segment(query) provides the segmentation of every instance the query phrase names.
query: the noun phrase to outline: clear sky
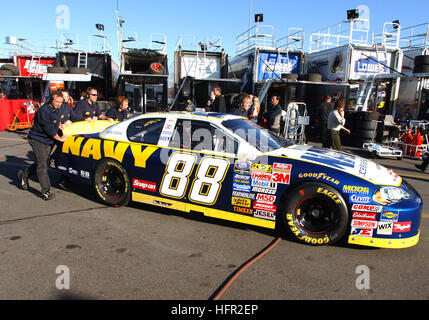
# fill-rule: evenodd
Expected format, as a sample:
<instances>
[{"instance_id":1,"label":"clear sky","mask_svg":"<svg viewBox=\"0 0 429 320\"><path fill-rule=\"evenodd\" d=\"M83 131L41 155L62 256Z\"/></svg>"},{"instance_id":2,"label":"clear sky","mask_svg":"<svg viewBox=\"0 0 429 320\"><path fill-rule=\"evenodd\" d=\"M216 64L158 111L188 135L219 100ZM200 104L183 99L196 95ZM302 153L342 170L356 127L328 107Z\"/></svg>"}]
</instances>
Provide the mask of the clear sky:
<instances>
[{"instance_id":1,"label":"clear sky","mask_svg":"<svg viewBox=\"0 0 429 320\"><path fill-rule=\"evenodd\" d=\"M26 45L31 44L37 46L54 47L58 32L56 27L57 17L62 17L64 6L69 10L69 25L60 21L65 29L60 31L69 34L78 34L82 47L88 49L88 37L98 33L95 27L96 23L104 24L107 37L112 48L112 56L117 60L118 41L117 37L116 10L118 5L120 15L124 21L124 38L138 34L139 47L145 47L142 42L149 42L149 33L165 33L167 37L169 60L169 65L173 63L173 54L177 40L181 34L194 35L203 42L206 37L217 36L222 37L224 49L231 56L235 55L235 37L249 28L249 8L251 4L252 22L254 13L264 13L264 23L275 27L276 39L285 36L289 27L298 27L304 29L308 40L310 33L345 20L347 10L362 6L368 6L372 31L380 31L384 22L399 19L402 26L407 27L416 24L429 22L429 0L410 0L406 1L388 0L316 0L219 0L213 1L201 0L197 1L191 0L104 0L45 0L37 2L28 0L12 1L0 0L1 5L0 36L0 48L4 48L5 36L14 36L27 39ZM101 39L92 37L93 42Z\"/></svg>"}]
</instances>

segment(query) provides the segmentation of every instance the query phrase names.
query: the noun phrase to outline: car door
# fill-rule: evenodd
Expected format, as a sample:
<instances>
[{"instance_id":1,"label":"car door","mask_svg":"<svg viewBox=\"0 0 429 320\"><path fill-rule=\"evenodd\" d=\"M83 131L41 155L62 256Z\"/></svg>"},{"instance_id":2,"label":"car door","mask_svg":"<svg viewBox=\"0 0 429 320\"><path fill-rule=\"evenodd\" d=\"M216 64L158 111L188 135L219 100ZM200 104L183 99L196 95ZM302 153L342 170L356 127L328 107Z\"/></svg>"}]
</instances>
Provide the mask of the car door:
<instances>
[{"instance_id":1,"label":"car door","mask_svg":"<svg viewBox=\"0 0 429 320\"><path fill-rule=\"evenodd\" d=\"M159 194L165 199L171 199L174 203L179 202L186 206L185 211L195 210L203 211L205 207L215 210L230 210L232 173L235 159L234 146L228 150L219 141L228 141L231 137L226 138L220 129L208 121L188 119L177 119L170 137L163 140L168 140L168 147L162 152L166 154L162 158L166 159L165 168L159 188ZM238 143L236 143L235 151L238 149ZM232 141L228 145L235 145ZM166 143L161 140L160 144Z\"/></svg>"}]
</instances>

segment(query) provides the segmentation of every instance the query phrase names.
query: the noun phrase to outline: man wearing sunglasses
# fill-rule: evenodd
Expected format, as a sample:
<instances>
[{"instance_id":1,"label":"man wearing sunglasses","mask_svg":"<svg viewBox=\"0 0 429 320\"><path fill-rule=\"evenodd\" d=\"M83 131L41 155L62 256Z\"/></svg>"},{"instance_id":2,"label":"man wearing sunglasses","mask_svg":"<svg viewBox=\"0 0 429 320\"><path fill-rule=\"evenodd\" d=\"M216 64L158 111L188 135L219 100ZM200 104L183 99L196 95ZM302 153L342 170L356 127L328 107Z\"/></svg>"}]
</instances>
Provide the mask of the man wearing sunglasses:
<instances>
[{"instance_id":1,"label":"man wearing sunglasses","mask_svg":"<svg viewBox=\"0 0 429 320\"><path fill-rule=\"evenodd\" d=\"M106 120L108 119L100 110L97 102L98 94L97 90L94 88L88 88L86 94L85 98L76 103L73 116L72 117L73 122L78 121L92 121L100 119L101 120Z\"/></svg>"}]
</instances>

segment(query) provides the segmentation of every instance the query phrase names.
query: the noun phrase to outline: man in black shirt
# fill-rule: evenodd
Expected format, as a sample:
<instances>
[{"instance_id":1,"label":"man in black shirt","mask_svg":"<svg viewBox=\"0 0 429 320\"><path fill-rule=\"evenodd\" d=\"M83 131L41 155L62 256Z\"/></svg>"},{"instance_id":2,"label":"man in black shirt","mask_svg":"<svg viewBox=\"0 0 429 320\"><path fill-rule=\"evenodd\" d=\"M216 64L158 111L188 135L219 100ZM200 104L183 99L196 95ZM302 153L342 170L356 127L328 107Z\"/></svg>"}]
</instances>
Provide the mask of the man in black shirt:
<instances>
[{"instance_id":1,"label":"man in black shirt","mask_svg":"<svg viewBox=\"0 0 429 320\"><path fill-rule=\"evenodd\" d=\"M267 110L265 117L267 125L268 130L269 130L278 135L280 134L280 130L282 113L282 108L280 105L280 96L276 94L274 94L271 98L271 103Z\"/></svg>"},{"instance_id":2,"label":"man in black shirt","mask_svg":"<svg viewBox=\"0 0 429 320\"><path fill-rule=\"evenodd\" d=\"M330 148L331 144L331 134L329 129L328 131L327 125L330 112L334 110L333 109L332 98L329 96L327 96L324 101L319 107L317 114L317 119L319 122L319 129L322 134L323 143L322 147L325 148Z\"/></svg>"},{"instance_id":3,"label":"man in black shirt","mask_svg":"<svg viewBox=\"0 0 429 320\"><path fill-rule=\"evenodd\" d=\"M107 111L106 116L110 121L122 121L128 118L128 103L129 103L128 99L127 99L123 97L123 98L120 99L119 104L114 107L112 107Z\"/></svg>"},{"instance_id":4,"label":"man in black shirt","mask_svg":"<svg viewBox=\"0 0 429 320\"><path fill-rule=\"evenodd\" d=\"M226 104L224 96L221 93L221 88L219 87L215 87L214 90L215 95L215 99L212 104L211 106L211 110L212 112L221 113L226 113Z\"/></svg>"},{"instance_id":5,"label":"man in black shirt","mask_svg":"<svg viewBox=\"0 0 429 320\"><path fill-rule=\"evenodd\" d=\"M34 123L28 134L28 141L33 150L35 158L35 162L28 168L23 171L19 170L18 175L19 182L22 189L27 190L29 177L36 174L41 187L41 192L43 200L50 200L55 196L50 191L51 186L47 168L47 163L50 153L55 142L56 141L62 142L66 140L68 136L59 136L58 131L60 123L60 113L59 111L63 103L63 96L61 91L56 91L51 94L52 98L50 102L45 104L37 110L34 119Z\"/></svg>"},{"instance_id":6,"label":"man in black shirt","mask_svg":"<svg viewBox=\"0 0 429 320\"><path fill-rule=\"evenodd\" d=\"M107 118L100 110L97 102L98 94L97 90L94 88L88 88L86 92L87 94L85 98L77 102L74 110L73 121L91 121L99 119L103 120L107 120Z\"/></svg>"}]
</instances>

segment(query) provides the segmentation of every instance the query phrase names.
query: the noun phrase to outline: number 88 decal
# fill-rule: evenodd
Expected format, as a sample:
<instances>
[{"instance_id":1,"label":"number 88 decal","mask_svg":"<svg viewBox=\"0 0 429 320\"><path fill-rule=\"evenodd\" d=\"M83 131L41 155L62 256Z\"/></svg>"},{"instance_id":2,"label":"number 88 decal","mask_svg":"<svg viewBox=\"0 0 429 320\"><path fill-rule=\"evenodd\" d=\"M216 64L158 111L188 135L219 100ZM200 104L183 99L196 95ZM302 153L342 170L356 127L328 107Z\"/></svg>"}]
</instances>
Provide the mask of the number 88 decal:
<instances>
[{"instance_id":1,"label":"number 88 decal","mask_svg":"<svg viewBox=\"0 0 429 320\"><path fill-rule=\"evenodd\" d=\"M194 181L193 181L189 195L189 200L195 202L205 204L211 204L215 203L221 188L221 184L225 177L230 163L226 158L204 157L201 161L198 167ZM174 153L170 158L161 184L160 193L163 195L180 199L184 197L189 181L189 177L192 172L197 159L195 154Z\"/></svg>"}]
</instances>

